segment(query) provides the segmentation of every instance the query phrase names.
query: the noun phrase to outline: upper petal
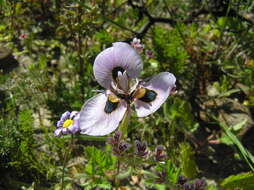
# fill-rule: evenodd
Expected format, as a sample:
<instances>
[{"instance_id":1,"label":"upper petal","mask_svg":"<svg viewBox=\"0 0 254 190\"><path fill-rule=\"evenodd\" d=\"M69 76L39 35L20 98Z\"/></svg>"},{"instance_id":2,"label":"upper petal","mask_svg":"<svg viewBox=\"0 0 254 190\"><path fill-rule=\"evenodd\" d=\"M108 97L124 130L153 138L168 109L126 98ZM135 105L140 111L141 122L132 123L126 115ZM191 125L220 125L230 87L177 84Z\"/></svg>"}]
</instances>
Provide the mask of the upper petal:
<instances>
[{"instance_id":1,"label":"upper petal","mask_svg":"<svg viewBox=\"0 0 254 190\"><path fill-rule=\"evenodd\" d=\"M109 134L117 128L125 113L127 109L127 106L125 102L120 101L111 113L109 113L105 108L108 99L106 95L107 94L101 93L97 95L88 100L84 105L80 113L80 119L79 117L80 127L81 133L93 136L101 136ZM106 114L105 109L107 112Z\"/></svg>"},{"instance_id":2,"label":"upper petal","mask_svg":"<svg viewBox=\"0 0 254 190\"><path fill-rule=\"evenodd\" d=\"M108 89L110 88L111 83L113 79L113 68L115 72L127 70L126 71L129 77L134 78L138 77L140 72L141 71L143 66L141 58L134 48L132 48L129 44L122 42L115 42L117 43L113 43L113 46L104 50L96 57L93 68L94 74L96 79L100 85Z\"/></svg>"},{"instance_id":3,"label":"upper petal","mask_svg":"<svg viewBox=\"0 0 254 190\"><path fill-rule=\"evenodd\" d=\"M60 119L60 120L64 121L68 119L69 118L71 113L69 111L65 111L67 112L63 113Z\"/></svg>"},{"instance_id":4,"label":"upper petal","mask_svg":"<svg viewBox=\"0 0 254 190\"><path fill-rule=\"evenodd\" d=\"M142 87L152 92L150 96L135 100L135 106L137 113L138 117L144 117L158 110L163 103L165 102L171 91L175 86L176 79L174 75L168 72L163 72L156 75L150 80L149 81L142 84ZM148 101L151 96L154 100Z\"/></svg>"},{"instance_id":5,"label":"upper petal","mask_svg":"<svg viewBox=\"0 0 254 190\"><path fill-rule=\"evenodd\" d=\"M65 111L67 112L63 113L60 119L57 123L57 127L59 128L60 126L61 128L65 120L67 120L70 116L71 113L69 111Z\"/></svg>"},{"instance_id":6,"label":"upper petal","mask_svg":"<svg viewBox=\"0 0 254 190\"><path fill-rule=\"evenodd\" d=\"M72 119L72 120L80 113L77 111L72 111L70 114L70 119Z\"/></svg>"},{"instance_id":7,"label":"upper petal","mask_svg":"<svg viewBox=\"0 0 254 190\"><path fill-rule=\"evenodd\" d=\"M80 115L78 111L76 114L75 112L75 115L73 119L73 121L74 121L72 125L68 127L68 130L73 134L77 133L80 129L80 122L79 121Z\"/></svg>"}]
</instances>

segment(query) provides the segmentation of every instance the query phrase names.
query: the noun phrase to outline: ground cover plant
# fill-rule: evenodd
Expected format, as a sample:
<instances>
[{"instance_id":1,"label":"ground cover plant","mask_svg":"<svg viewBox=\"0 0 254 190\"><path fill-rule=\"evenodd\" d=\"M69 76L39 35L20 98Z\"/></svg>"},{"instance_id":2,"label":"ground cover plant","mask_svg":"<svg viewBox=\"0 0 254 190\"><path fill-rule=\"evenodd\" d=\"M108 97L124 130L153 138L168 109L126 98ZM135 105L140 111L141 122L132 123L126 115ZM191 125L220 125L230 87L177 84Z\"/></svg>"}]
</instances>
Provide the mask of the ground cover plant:
<instances>
[{"instance_id":1,"label":"ground cover plant","mask_svg":"<svg viewBox=\"0 0 254 190\"><path fill-rule=\"evenodd\" d=\"M61 190L102 189L215 190L254 190L254 131L253 127L254 103L254 30L254 4L252 0L179 0L91 0L87 1L75 0L0 0L0 172L0 189L29 190L57 189Z\"/></svg>"}]
</instances>

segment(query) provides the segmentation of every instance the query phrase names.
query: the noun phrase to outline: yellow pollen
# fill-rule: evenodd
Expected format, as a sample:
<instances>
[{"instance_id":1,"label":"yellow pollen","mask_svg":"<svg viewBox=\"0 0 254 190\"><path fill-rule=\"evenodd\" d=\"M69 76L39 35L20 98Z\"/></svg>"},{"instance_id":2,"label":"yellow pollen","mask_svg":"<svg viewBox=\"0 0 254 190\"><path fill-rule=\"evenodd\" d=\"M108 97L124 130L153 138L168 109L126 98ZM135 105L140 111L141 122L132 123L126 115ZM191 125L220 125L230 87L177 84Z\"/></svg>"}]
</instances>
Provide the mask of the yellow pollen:
<instances>
[{"instance_id":1,"label":"yellow pollen","mask_svg":"<svg viewBox=\"0 0 254 190\"><path fill-rule=\"evenodd\" d=\"M116 103L120 101L119 98L118 99L115 95L109 94L108 96L108 100L113 103Z\"/></svg>"},{"instance_id":2,"label":"yellow pollen","mask_svg":"<svg viewBox=\"0 0 254 190\"><path fill-rule=\"evenodd\" d=\"M144 88L139 88L135 93L134 97L138 99L142 98L145 94L146 93L146 89Z\"/></svg>"},{"instance_id":3,"label":"yellow pollen","mask_svg":"<svg viewBox=\"0 0 254 190\"><path fill-rule=\"evenodd\" d=\"M67 128L71 125L73 124L73 120L71 120L69 119L65 121L63 125L63 128Z\"/></svg>"}]
</instances>

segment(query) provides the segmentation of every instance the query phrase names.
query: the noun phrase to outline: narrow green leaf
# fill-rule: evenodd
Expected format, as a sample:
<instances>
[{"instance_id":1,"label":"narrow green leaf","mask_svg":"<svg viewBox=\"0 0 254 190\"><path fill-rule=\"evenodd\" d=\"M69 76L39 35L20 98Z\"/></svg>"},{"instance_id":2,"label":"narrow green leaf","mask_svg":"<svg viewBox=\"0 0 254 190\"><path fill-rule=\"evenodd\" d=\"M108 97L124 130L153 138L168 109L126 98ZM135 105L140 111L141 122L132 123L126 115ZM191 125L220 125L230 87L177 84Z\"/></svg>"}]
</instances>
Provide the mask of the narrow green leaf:
<instances>
[{"instance_id":1,"label":"narrow green leaf","mask_svg":"<svg viewBox=\"0 0 254 190\"><path fill-rule=\"evenodd\" d=\"M232 94L240 91L240 89L233 89L231 90L230 90L219 95L219 97L226 97L231 95Z\"/></svg>"},{"instance_id":2,"label":"narrow green leaf","mask_svg":"<svg viewBox=\"0 0 254 190\"><path fill-rule=\"evenodd\" d=\"M253 172L254 170L254 157L248 150L244 148L242 144L234 134L229 130L227 126L226 127L224 123L219 122L220 126L222 127L226 134L237 147L239 150L244 159L247 163Z\"/></svg>"},{"instance_id":3,"label":"narrow green leaf","mask_svg":"<svg viewBox=\"0 0 254 190\"><path fill-rule=\"evenodd\" d=\"M235 190L233 189L240 188L242 190L253 190L254 188L254 173L252 172L247 172L249 173L244 173L237 175L230 176L222 181L221 186L225 188L227 190Z\"/></svg>"}]
</instances>

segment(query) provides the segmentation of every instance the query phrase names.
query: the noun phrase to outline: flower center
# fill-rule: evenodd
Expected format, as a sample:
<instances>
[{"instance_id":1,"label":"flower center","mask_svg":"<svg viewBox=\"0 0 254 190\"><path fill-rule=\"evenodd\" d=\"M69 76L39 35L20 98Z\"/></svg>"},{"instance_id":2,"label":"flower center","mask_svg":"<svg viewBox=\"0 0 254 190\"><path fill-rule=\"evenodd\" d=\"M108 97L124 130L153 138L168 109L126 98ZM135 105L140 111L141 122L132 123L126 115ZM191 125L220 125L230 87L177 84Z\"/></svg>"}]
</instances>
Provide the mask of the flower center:
<instances>
[{"instance_id":1,"label":"flower center","mask_svg":"<svg viewBox=\"0 0 254 190\"><path fill-rule=\"evenodd\" d=\"M63 127L63 128L67 128L73 124L73 120L69 119L68 119L64 122Z\"/></svg>"},{"instance_id":2,"label":"flower center","mask_svg":"<svg viewBox=\"0 0 254 190\"><path fill-rule=\"evenodd\" d=\"M118 72L120 71L121 73L125 73L123 72L126 70L121 67L115 67L114 69L113 67L112 73L113 79L116 80L118 76Z\"/></svg>"}]
</instances>

